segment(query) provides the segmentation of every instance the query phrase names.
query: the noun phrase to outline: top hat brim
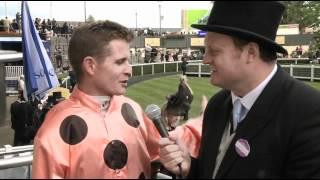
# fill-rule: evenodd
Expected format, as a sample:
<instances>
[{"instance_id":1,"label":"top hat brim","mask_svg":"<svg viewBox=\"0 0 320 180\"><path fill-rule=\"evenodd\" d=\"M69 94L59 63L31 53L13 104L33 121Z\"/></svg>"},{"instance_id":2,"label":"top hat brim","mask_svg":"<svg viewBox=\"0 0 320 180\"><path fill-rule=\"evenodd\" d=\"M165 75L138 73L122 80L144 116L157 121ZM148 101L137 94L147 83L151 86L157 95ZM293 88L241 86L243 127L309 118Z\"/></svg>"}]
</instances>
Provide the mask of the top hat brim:
<instances>
[{"instance_id":1,"label":"top hat brim","mask_svg":"<svg viewBox=\"0 0 320 180\"><path fill-rule=\"evenodd\" d=\"M223 34L234 36L245 39L246 40L251 40L258 43L264 47L274 51L277 52L284 54L288 54L287 50L272 40L253 32L238 28L225 26L221 25L212 25L196 24L192 24L191 27L205 31L222 33Z\"/></svg>"}]
</instances>

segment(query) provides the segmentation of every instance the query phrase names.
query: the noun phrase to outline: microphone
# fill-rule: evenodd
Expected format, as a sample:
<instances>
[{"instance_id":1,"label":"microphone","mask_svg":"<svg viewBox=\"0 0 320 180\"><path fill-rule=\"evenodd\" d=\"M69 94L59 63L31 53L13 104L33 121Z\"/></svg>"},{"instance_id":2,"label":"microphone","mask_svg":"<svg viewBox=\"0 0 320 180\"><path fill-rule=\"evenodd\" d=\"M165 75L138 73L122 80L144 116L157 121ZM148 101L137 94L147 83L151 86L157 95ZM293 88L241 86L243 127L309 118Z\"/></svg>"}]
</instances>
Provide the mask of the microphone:
<instances>
[{"instance_id":1,"label":"microphone","mask_svg":"<svg viewBox=\"0 0 320 180\"><path fill-rule=\"evenodd\" d=\"M145 111L147 115L152 121L156 127L162 138L163 137L168 137L169 135L167 130L166 127L161 119L161 110L159 106L154 104L151 104L146 107Z\"/></svg>"},{"instance_id":2,"label":"microphone","mask_svg":"<svg viewBox=\"0 0 320 180\"><path fill-rule=\"evenodd\" d=\"M162 138L163 137L169 137L168 131L167 130L162 120L161 119L161 110L159 106L155 104L151 104L146 107L145 111L147 115L152 121L156 127ZM182 179L182 172L181 163L178 164L179 169L180 173L179 171L178 179Z\"/></svg>"}]
</instances>

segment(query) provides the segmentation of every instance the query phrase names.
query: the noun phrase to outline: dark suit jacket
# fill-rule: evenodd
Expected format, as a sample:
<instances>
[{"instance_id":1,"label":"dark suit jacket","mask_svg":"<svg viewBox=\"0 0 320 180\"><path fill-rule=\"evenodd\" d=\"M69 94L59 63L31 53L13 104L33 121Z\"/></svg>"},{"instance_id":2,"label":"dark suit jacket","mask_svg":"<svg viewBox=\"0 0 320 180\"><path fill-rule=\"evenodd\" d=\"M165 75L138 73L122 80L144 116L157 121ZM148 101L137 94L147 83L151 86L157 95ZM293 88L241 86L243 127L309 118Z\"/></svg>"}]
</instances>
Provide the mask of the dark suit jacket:
<instances>
[{"instance_id":1,"label":"dark suit jacket","mask_svg":"<svg viewBox=\"0 0 320 180\"><path fill-rule=\"evenodd\" d=\"M30 103L26 102L22 102L16 101L11 104L10 110L11 114L11 121L12 125L11 128L15 130L14 139L14 146L18 146L25 145L29 144L30 142L33 138L35 134L35 130L33 125L33 113L35 110Z\"/></svg>"},{"instance_id":2,"label":"dark suit jacket","mask_svg":"<svg viewBox=\"0 0 320 180\"><path fill-rule=\"evenodd\" d=\"M216 178L259 178L282 177L294 177L298 178L303 177L320 177L320 92L301 82L292 78L283 70L278 65L278 70L275 75L267 85L252 107L245 118L238 127L235 136L228 149L217 173ZM203 126L201 146L198 159L193 159L192 162L189 177L206 178L212 178L221 138L231 113L232 105L230 91L223 90L210 99L205 112ZM250 148L250 154L246 157L240 157L235 150L235 143L240 138L245 139L249 142Z\"/></svg>"}]
</instances>

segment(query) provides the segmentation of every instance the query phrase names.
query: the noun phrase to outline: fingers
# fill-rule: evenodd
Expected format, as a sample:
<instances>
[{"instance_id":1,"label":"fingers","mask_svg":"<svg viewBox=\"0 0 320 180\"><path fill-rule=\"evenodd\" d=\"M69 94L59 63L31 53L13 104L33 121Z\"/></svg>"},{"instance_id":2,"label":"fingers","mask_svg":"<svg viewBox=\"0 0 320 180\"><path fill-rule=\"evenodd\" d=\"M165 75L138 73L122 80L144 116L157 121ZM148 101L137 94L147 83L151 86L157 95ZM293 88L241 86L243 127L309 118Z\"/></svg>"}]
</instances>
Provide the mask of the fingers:
<instances>
[{"instance_id":1,"label":"fingers","mask_svg":"<svg viewBox=\"0 0 320 180\"><path fill-rule=\"evenodd\" d=\"M174 141L173 141L168 138L161 138L159 142L160 148L163 148L169 145L174 144Z\"/></svg>"},{"instance_id":2,"label":"fingers","mask_svg":"<svg viewBox=\"0 0 320 180\"><path fill-rule=\"evenodd\" d=\"M183 153L177 145L171 145L167 146L168 149L160 151L161 161L168 165L169 166L175 166L182 162L183 160Z\"/></svg>"},{"instance_id":3,"label":"fingers","mask_svg":"<svg viewBox=\"0 0 320 180\"><path fill-rule=\"evenodd\" d=\"M191 161L189 156L188 151L184 145L174 136L172 135L168 137L170 138L163 138L159 141L160 147L160 161L165 167L167 169L173 173L175 174L179 174L181 173L179 167L180 165L182 168L182 172L183 174L187 174L189 170Z\"/></svg>"}]
</instances>

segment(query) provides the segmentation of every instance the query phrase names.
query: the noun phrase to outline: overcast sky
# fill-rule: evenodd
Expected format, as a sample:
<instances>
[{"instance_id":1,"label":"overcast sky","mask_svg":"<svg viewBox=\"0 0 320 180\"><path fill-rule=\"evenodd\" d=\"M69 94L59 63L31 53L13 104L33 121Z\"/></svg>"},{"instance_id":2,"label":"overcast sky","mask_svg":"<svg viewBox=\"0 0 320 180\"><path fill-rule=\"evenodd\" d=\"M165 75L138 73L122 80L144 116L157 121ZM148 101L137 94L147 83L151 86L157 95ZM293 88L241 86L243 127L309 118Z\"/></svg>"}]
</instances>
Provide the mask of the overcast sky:
<instances>
[{"instance_id":1,"label":"overcast sky","mask_svg":"<svg viewBox=\"0 0 320 180\"><path fill-rule=\"evenodd\" d=\"M35 17L44 18L54 18L58 21L84 21L85 12L84 8L86 3L86 15L92 15L97 20L103 20L107 19L115 21L126 26L134 28L136 25L136 12L137 14L137 24L138 28L145 27L159 28L160 21L159 10L159 3L161 6L161 15L163 16L162 25L163 28L181 28L181 9L203 9L210 10L213 5L210 1L151 1L85 1L28 1L33 20ZM21 5L21 1L0 1L0 18L3 19L6 15L11 19L15 18L15 14L20 11Z\"/></svg>"}]
</instances>

